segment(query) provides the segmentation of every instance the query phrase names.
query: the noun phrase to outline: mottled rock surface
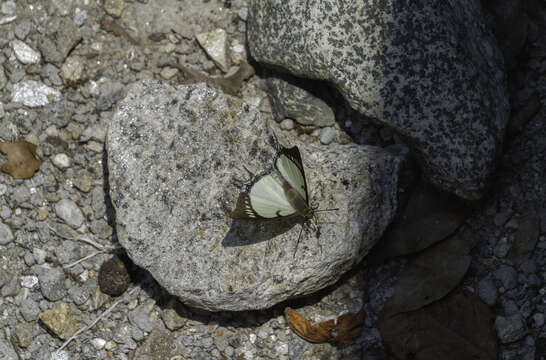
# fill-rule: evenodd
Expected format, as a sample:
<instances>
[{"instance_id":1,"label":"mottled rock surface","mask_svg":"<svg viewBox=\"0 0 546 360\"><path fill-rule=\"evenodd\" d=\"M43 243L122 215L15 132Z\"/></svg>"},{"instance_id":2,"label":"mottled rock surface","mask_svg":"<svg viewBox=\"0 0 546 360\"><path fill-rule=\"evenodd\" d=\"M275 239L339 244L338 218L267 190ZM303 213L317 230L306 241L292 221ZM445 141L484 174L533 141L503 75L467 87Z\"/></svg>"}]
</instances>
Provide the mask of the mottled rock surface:
<instances>
[{"instance_id":1,"label":"mottled rock surface","mask_svg":"<svg viewBox=\"0 0 546 360\"><path fill-rule=\"evenodd\" d=\"M251 55L259 62L285 69L298 76L329 81L340 91L353 108L391 129L413 148L427 177L434 183L465 198L472 199L480 197L494 166L509 115L509 107L505 92L502 56L491 34L483 24L479 2L467 0L456 2L449 1L432 4L425 1L407 2L396 0L372 3L323 0L293 0L280 3L274 0L250 0L247 33Z\"/></svg>"},{"instance_id":2,"label":"mottled rock surface","mask_svg":"<svg viewBox=\"0 0 546 360\"><path fill-rule=\"evenodd\" d=\"M398 158L378 148L353 145L338 145L325 148L280 139L286 145L298 145L303 158L312 203L318 202L321 208L338 208L340 210L316 214L320 224L320 238L312 231L303 231L299 246L294 254L300 230L299 218L280 221L233 221L226 216L234 205L240 190L234 183L235 179L245 180L249 177L242 164L257 173L271 168L275 156L274 141L265 120L256 109L203 84L173 87L156 82L144 81L133 86L118 108L109 127L107 144L110 193L116 212L118 238L133 261L151 273L160 284L186 304L210 310L237 310L265 308L292 297L312 293L334 282L363 258L389 223L395 211Z\"/></svg>"}]
</instances>

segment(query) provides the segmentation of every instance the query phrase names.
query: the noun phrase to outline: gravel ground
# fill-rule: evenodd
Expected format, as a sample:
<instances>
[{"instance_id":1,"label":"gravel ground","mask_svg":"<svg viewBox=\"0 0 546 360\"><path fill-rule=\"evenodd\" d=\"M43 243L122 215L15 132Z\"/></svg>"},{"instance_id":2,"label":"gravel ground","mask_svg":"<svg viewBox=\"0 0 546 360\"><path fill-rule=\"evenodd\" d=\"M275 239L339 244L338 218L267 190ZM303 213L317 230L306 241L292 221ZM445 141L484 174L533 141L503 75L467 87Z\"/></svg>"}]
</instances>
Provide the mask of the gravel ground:
<instances>
[{"instance_id":1,"label":"gravel ground","mask_svg":"<svg viewBox=\"0 0 546 360\"><path fill-rule=\"evenodd\" d=\"M366 312L365 326L359 338L351 345L311 344L292 333L283 316L284 304L265 311L212 313L184 307L159 287L149 275L129 265L132 284L120 297L109 296L99 290L101 265L118 250L105 181L104 135L115 104L123 95L124 86L140 79L153 78L174 84L181 83L182 71L172 64L179 62L212 75L221 75L229 66L209 48L209 57L194 35L224 29L233 64L245 58L245 1L206 1L189 4L170 0L156 6L153 1L93 0L0 1L0 141L25 140L38 146L36 153L43 164L30 179L17 180L5 174L0 175L0 352L7 359L168 359L390 359L382 343L376 321L383 304L392 293L392 285L406 262L396 259L378 267L364 262L336 285L307 298L288 303L314 321L327 320L345 312L356 312L363 306ZM500 346L499 359L546 359L546 269L546 128L544 107L526 123L515 126L505 142L504 153L490 190L463 226L477 234L479 241L473 251L471 267L463 281L463 288L478 295L495 310L495 325ZM510 74L511 101L514 115L538 98L544 103L546 96L546 44L546 28L532 25L523 56ZM540 237L531 256L519 264L509 255L515 241L528 235L538 220ZM344 129L362 144L382 133L385 145L393 141L387 130L370 127L354 129L350 125ZM265 97L259 77L253 77L243 86L242 95L246 102ZM328 127L315 134L324 144L333 140ZM183 5L184 21L170 15ZM78 329L84 330L63 348L63 343ZM99 254L81 262L76 261L99 250ZM270 111L265 100L262 111ZM280 124L290 130L293 124ZM0 154L1 163L8 158Z\"/></svg>"}]
</instances>

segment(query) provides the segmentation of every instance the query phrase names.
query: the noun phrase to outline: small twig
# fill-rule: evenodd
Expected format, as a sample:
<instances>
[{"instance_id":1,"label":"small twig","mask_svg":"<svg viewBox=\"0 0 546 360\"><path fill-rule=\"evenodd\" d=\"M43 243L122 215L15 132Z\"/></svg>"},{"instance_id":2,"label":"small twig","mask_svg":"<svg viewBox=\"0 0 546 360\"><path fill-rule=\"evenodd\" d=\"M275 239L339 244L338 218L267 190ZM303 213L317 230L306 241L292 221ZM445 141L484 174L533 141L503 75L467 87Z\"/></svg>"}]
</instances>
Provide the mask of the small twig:
<instances>
[{"instance_id":1,"label":"small twig","mask_svg":"<svg viewBox=\"0 0 546 360\"><path fill-rule=\"evenodd\" d=\"M80 329L73 335L62 344L60 348L56 350L57 355L73 340L79 336L83 332L88 330L98 323L101 319L108 315L118 304L124 301L129 299L138 288L139 287L135 287L130 290L125 294L123 298L120 299L115 302L106 310L102 313L90 324Z\"/></svg>"},{"instance_id":2,"label":"small twig","mask_svg":"<svg viewBox=\"0 0 546 360\"><path fill-rule=\"evenodd\" d=\"M117 247L109 247L108 249L97 251L76 261L70 264L64 265L63 268L67 269L72 267L78 264L95 256L100 254L110 252L108 251L115 250L123 248L119 246Z\"/></svg>"},{"instance_id":3,"label":"small twig","mask_svg":"<svg viewBox=\"0 0 546 360\"><path fill-rule=\"evenodd\" d=\"M104 250L109 247L100 244L86 237L81 236L75 238L71 237L61 234L55 229L49 225L47 225L49 229L55 233L57 235L65 239L70 240L77 241L81 241L95 247L100 250Z\"/></svg>"}]
</instances>

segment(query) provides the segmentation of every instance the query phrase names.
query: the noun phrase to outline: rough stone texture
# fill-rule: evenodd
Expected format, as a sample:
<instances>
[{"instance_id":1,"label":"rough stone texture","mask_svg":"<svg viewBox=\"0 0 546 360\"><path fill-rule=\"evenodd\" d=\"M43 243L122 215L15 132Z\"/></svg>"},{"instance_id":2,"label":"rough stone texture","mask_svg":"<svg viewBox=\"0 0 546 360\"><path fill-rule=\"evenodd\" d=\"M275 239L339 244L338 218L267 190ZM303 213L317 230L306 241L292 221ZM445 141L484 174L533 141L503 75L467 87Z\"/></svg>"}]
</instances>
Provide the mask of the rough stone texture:
<instances>
[{"instance_id":1,"label":"rough stone texture","mask_svg":"<svg viewBox=\"0 0 546 360\"><path fill-rule=\"evenodd\" d=\"M372 5L366 2L341 2L329 0L292 0L281 3L275 0L250 0L247 36L252 57L263 63L283 68L299 76L330 81L355 109L389 127L412 146L427 177L434 183L465 198L473 199L480 197L493 168L509 114L509 107L505 92L502 56L492 36L481 20L480 3L472 0L436 2L420 1L408 2L396 0L376 2Z\"/></svg>"},{"instance_id":2,"label":"rough stone texture","mask_svg":"<svg viewBox=\"0 0 546 360\"><path fill-rule=\"evenodd\" d=\"M133 261L151 273L160 284L186 304L210 310L236 310L265 308L292 297L312 293L334 282L363 258L389 223L395 211L399 158L377 148L352 145L337 145L325 148L280 139L286 146L298 144L303 160L312 203L320 202L320 209L338 207L338 211L319 213L320 238L312 231L302 231L298 249L294 252L300 229L300 218L278 221L233 221L226 216L234 205L240 190L234 183L234 179L247 180L249 175L240 164L257 173L271 168L275 154L273 136L257 109L204 84L172 87L151 81L145 81L133 85L113 116L108 132L107 145L110 193L116 212L117 232L119 240Z\"/></svg>"},{"instance_id":3,"label":"rough stone texture","mask_svg":"<svg viewBox=\"0 0 546 360\"><path fill-rule=\"evenodd\" d=\"M313 125L321 127L334 125L335 121L335 116L331 108L322 100L303 89L279 78L267 78L267 84L272 96L273 113L277 121L281 121L285 118L290 118L303 125Z\"/></svg>"}]
</instances>

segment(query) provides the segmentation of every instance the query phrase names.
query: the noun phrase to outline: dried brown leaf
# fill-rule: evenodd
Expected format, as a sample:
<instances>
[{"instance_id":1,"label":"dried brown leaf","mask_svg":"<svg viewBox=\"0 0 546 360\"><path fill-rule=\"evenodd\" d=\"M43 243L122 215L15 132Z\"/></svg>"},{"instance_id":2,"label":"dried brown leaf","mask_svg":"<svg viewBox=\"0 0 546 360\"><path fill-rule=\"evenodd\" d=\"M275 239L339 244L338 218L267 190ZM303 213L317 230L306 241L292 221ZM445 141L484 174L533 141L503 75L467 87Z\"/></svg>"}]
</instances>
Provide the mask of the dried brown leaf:
<instances>
[{"instance_id":1,"label":"dried brown leaf","mask_svg":"<svg viewBox=\"0 0 546 360\"><path fill-rule=\"evenodd\" d=\"M35 172L39 169L41 162L35 157L37 146L26 141L19 141L15 142L0 142L0 151L6 154L8 158L7 162L2 165L1 170L6 173L17 179L26 179L32 177Z\"/></svg>"},{"instance_id":2,"label":"dried brown leaf","mask_svg":"<svg viewBox=\"0 0 546 360\"><path fill-rule=\"evenodd\" d=\"M458 234L446 240L427 249L409 263L394 285L394 295L385 305L385 310L392 314L415 310L441 298L457 286L469 267L471 259L468 254L476 239L467 231Z\"/></svg>"},{"instance_id":3,"label":"dried brown leaf","mask_svg":"<svg viewBox=\"0 0 546 360\"><path fill-rule=\"evenodd\" d=\"M334 331L335 336L334 337L335 340L341 343L346 344L352 343L360 334L362 330L362 326L365 318L364 309L361 309L358 313L354 314L345 314L338 317Z\"/></svg>"},{"instance_id":4,"label":"dried brown leaf","mask_svg":"<svg viewBox=\"0 0 546 360\"><path fill-rule=\"evenodd\" d=\"M463 359L486 360L497 360L497 339L493 327L494 314L476 295L468 295L459 290L439 301L415 311L393 315L383 312L380 317L379 326L384 343L389 346L397 359L405 359L409 357L420 360L458 360Z\"/></svg>"},{"instance_id":5,"label":"dried brown leaf","mask_svg":"<svg viewBox=\"0 0 546 360\"><path fill-rule=\"evenodd\" d=\"M455 196L435 189L421 182L413 191L401 215L391 224L382 238L370 255L373 261L379 263L391 258L418 252L444 239L455 232L463 222L467 214L468 210L464 203Z\"/></svg>"},{"instance_id":6,"label":"dried brown leaf","mask_svg":"<svg viewBox=\"0 0 546 360\"><path fill-rule=\"evenodd\" d=\"M288 307L284 310L285 317L290 326L295 333L302 338L310 342L318 343L323 342L327 342L333 338L329 331L333 328L335 324L334 320L312 324L303 316L299 314L292 309Z\"/></svg>"},{"instance_id":7,"label":"dried brown leaf","mask_svg":"<svg viewBox=\"0 0 546 360\"><path fill-rule=\"evenodd\" d=\"M316 343L334 340L344 344L348 344L354 341L360 335L364 321L364 313L363 309L359 312L355 314L345 314L340 316L336 321L332 320L312 324L303 316L299 314L292 309L288 307L285 310L285 317L293 331L299 336L307 341Z\"/></svg>"},{"instance_id":8,"label":"dried brown leaf","mask_svg":"<svg viewBox=\"0 0 546 360\"><path fill-rule=\"evenodd\" d=\"M508 258L512 259L516 265L520 265L525 260L530 257L533 252L539 237L540 219L533 204L531 203L527 203L524 208L522 216L519 223L519 227L515 235L513 244L508 254Z\"/></svg>"}]
</instances>

